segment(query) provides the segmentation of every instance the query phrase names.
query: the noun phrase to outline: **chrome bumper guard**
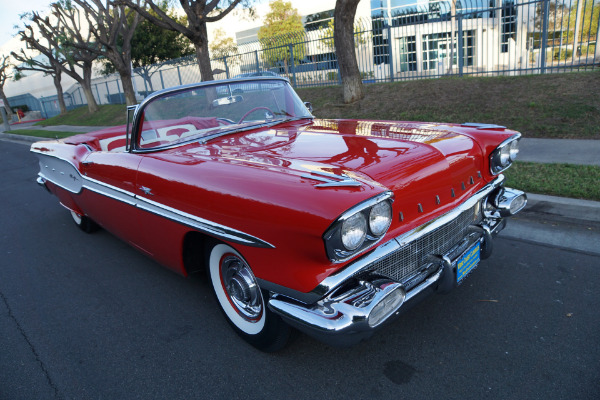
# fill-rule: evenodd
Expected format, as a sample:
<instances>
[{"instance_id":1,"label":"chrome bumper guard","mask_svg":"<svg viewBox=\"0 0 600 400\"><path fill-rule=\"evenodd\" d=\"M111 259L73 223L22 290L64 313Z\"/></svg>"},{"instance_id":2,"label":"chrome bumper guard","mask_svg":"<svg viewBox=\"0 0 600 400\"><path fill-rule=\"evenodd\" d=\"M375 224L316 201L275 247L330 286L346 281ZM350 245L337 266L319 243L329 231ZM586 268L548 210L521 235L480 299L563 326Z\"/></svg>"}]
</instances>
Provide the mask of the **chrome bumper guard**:
<instances>
[{"instance_id":1,"label":"chrome bumper guard","mask_svg":"<svg viewBox=\"0 0 600 400\"><path fill-rule=\"evenodd\" d=\"M36 180L37 184L42 187L48 192L50 193L50 189L46 186L46 179L41 176L38 176Z\"/></svg>"},{"instance_id":2,"label":"chrome bumper guard","mask_svg":"<svg viewBox=\"0 0 600 400\"><path fill-rule=\"evenodd\" d=\"M427 260L427 265L420 269L417 277L412 277L401 283L379 275L367 268L376 260L386 256L400 247L400 239L407 237L396 238L380 246L367 255L351 264L335 276L328 278L329 282L335 282L319 300L311 304L306 304L275 293L269 301L269 308L292 326L317 339L334 346L349 346L368 338L379 328L432 292L447 293L457 286L456 271L456 262L468 249L479 240L481 249L480 258L485 259L491 254L493 237L505 227L507 221L502 217L512 215L522 209L526 203L526 196L522 191L502 188L500 179L479 192L465 203L469 207L473 199L486 202L483 222L469 227L467 235L449 251L443 255L430 255ZM345 278L339 281L340 275Z\"/></svg>"}]
</instances>

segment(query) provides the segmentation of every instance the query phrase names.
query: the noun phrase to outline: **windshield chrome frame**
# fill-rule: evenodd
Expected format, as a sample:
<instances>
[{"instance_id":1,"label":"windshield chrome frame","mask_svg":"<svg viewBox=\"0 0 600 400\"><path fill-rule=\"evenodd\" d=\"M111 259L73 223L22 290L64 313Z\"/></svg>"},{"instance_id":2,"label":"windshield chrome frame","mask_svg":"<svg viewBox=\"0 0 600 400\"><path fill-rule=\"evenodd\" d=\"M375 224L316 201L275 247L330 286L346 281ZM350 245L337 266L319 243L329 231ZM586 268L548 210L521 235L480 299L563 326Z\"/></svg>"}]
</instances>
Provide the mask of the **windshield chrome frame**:
<instances>
[{"instance_id":1,"label":"windshield chrome frame","mask_svg":"<svg viewBox=\"0 0 600 400\"><path fill-rule=\"evenodd\" d=\"M227 85L248 82L255 82L280 81L286 83L289 87L298 97L302 101L291 85L289 80L285 77L267 76L263 77L246 77L211 81L185 85L164 89L156 92L145 98L135 109L130 137L129 153L147 153L165 150L198 141L202 141L202 138L195 137L169 145L147 149L138 148L138 137L141 133L140 125L142 116L147 105L159 98L191 90L213 86ZM314 119L312 113L307 108L308 114L306 117L295 117L272 121L249 127L243 127L235 129L234 132L256 129L263 127L298 119ZM218 135L211 136L211 139L217 137L227 134L232 133L228 131Z\"/></svg>"}]
</instances>

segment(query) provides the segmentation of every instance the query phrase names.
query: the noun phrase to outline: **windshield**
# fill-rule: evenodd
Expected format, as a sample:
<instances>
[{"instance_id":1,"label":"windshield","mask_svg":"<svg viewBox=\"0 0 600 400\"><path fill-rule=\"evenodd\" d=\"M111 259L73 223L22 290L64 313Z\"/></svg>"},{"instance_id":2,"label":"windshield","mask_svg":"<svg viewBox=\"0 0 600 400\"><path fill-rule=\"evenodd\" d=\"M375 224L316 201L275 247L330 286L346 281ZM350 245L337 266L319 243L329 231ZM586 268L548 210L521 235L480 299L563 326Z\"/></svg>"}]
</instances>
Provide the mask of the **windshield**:
<instances>
[{"instance_id":1,"label":"windshield","mask_svg":"<svg viewBox=\"0 0 600 400\"><path fill-rule=\"evenodd\" d=\"M312 116L287 81L277 80L247 80L238 82L227 82L207 86L193 87L155 98L148 103L143 109L141 134L137 137L137 147L141 149L150 149L168 146L181 142L217 136L262 125L275 123L295 118L312 118Z\"/></svg>"}]
</instances>

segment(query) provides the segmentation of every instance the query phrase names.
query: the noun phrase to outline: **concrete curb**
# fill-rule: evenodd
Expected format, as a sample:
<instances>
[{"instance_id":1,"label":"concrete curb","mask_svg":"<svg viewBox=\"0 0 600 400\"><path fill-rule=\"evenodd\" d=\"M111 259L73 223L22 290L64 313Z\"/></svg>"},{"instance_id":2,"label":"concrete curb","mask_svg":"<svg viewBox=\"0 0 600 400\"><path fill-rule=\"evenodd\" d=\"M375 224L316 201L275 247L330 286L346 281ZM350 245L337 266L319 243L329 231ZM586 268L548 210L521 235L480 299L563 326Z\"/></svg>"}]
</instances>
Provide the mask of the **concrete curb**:
<instances>
[{"instance_id":1,"label":"concrete curb","mask_svg":"<svg viewBox=\"0 0 600 400\"><path fill-rule=\"evenodd\" d=\"M528 194L528 203L523 212L524 214L543 216L551 216L575 220L585 221L587 223L600 223L600 202L596 201L585 200L535 194Z\"/></svg>"},{"instance_id":2,"label":"concrete curb","mask_svg":"<svg viewBox=\"0 0 600 400\"><path fill-rule=\"evenodd\" d=\"M49 140L55 140L51 138L36 137L17 134L5 133L0 132L0 139L8 139L14 141L20 141L29 143L33 143L38 141Z\"/></svg>"}]
</instances>

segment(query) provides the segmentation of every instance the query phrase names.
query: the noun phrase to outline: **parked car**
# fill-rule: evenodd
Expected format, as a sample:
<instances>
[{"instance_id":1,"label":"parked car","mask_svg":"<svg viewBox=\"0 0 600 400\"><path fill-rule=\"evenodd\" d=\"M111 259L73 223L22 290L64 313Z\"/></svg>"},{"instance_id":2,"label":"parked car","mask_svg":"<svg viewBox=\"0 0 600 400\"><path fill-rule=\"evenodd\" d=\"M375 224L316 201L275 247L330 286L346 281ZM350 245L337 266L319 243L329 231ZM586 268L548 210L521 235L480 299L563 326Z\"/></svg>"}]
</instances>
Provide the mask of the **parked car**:
<instances>
[{"instance_id":1,"label":"parked car","mask_svg":"<svg viewBox=\"0 0 600 400\"><path fill-rule=\"evenodd\" d=\"M90 232L101 226L169 268L185 276L204 269L225 317L240 336L264 352L282 348L294 327L332 345L350 345L368 337L428 293L449 291L466 280L482 259L491 256L493 236L505 227L506 218L520 211L527 204L524 192L504 187L504 172L517 156L520 134L497 125L316 119L283 77L252 77L182 86L154 93L137 106L129 108L127 125L57 140L33 143L31 149L40 159L38 183L56 196L82 230Z\"/></svg>"}]
</instances>

